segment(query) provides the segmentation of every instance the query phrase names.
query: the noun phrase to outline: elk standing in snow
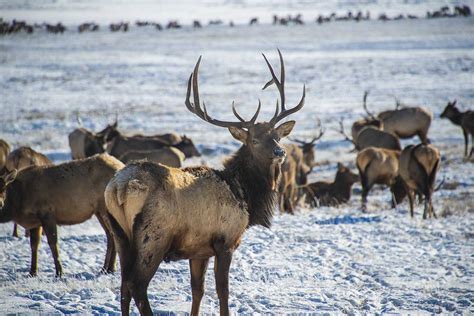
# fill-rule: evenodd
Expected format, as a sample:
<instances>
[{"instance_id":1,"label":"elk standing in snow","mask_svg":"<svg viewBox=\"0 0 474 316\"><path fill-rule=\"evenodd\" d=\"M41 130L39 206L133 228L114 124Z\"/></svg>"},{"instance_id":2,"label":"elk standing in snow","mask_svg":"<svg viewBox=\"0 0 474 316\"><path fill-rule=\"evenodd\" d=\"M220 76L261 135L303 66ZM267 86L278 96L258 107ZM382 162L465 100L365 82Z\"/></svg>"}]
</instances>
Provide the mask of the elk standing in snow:
<instances>
[{"instance_id":1,"label":"elk standing in snow","mask_svg":"<svg viewBox=\"0 0 474 316\"><path fill-rule=\"evenodd\" d=\"M271 223L280 173L280 166L285 157L285 152L279 141L291 132L296 121L289 121L276 126L278 122L301 109L304 103L305 89L298 105L290 109L286 108L284 86L285 73L283 59L280 52L281 78L277 78L268 60L264 57L280 94L281 111L278 106L270 122L256 123L261 103L251 120L246 121L233 109L238 121L234 122L217 120L209 116L205 107L201 107L198 88L199 59L189 79L185 104L189 111L212 125L228 128L232 136L244 145L225 162L223 170L216 170L206 167L176 169L146 162L135 163L124 167L108 184L105 193L107 207L119 253L122 273L121 298L121 310L124 315L128 315L130 302L133 297L141 315L153 315L147 296L147 290L149 283L162 261L190 259L192 295L193 299L191 314L198 315L200 303L204 292L204 279L210 257L216 256L214 268L221 315L228 315L229 275L232 254L239 245L243 234L248 227L258 225L269 227ZM195 103L190 102L191 89Z\"/></svg>"},{"instance_id":2,"label":"elk standing in snow","mask_svg":"<svg viewBox=\"0 0 474 316\"><path fill-rule=\"evenodd\" d=\"M461 126L463 132L465 144L465 154L464 152L465 157L470 158L474 153L474 111L470 111L462 112L456 107L456 100L453 102L448 102L448 104L440 116L442 118L448 118L453 124ZM468 154L469 134L471 135L471 150L468 156Z\"/></svg>"},{"instance_id":3,"label":"elk standing in snow","mask_svg":"<svg viewBox=\"0 0 474 316\"><path fill-rule=\"evenodd\" d=\"M402 152L400 156L399 171L401 177L405 183L410 205L410 213L412 218L414 215L414 193L425 196L425 204L423 216L424 220L428 216L437 218L432 205L432 195L434 191L434 185L437 172L439 168L440 156L438 149L431 145L420 144L407 146Z\"/></svg>"},{"instance_id":4,"label":"elk standing in snow","mask_svg":"<svg viewBox=\"0 0 474 316\"><path fill-rule=\"evenodd\" d=\"M8 172L15 170L19 171L28 167L33 166L44 166L53 165L53 162L49 158L42 154L34 150L29 147L22 146L14 150L8 155L5 167ZM12 235L15 237L18 237L18 228L15 222Z\"/></svg>"},{"instance_id":5,"label":"elk standing in snow","mask_svg":"<svg viewBox=\"0 0 474 316\"><path fill-rule=\"evenodd\" d=\"M37 255L41 234L41 228L45 233L53 256L57 277L62 276L62 266L59 259L57 225L69 225L81 223L89 219L92 215L96 215L107 236L107 252L103 272L114 272L116 254L113 239L110 233L103 192L108 182L116 172L124 166L120 161L106 154L102 154L88 158L69 162L53 166L32 166L19 172L15 170L0 178L0 223L12 221L30 230L31 260L31 266L30 275L35 276L37 272Z\"/></svg>"},{"instance_id":6,"label":"elk standing in snow","mask_svg":"<svg viewBox=\"0 0 474 316\"><path fill-rule=\"evenodd\" d=\"M383 148L395 150L401 150L401 146L400 141L397 136L391 133L381 130L376 127L369 125L364 127L359 131L355 140L350 138L344 131L343 121L338 122L340 126L339 133L344 136L345 140L352 142L356 150L360 151L370 147Z\"/></svg>"},{"instance_id":7,"label":"elk standing in snow","mask_svg":"<svg viewBox=\"0 0 474 316\"><path fill-rule=\"evenodd\" d=\"M402 201L406 194L403 183L399 175L399 163L400 151L381 148L369 147L359 152L356 159L356 163L359 173L362 186L362 209L366 210L367 197L370 190L374 184L382 184L390 187L392 194L392 207L394 207Z\"/></svg>"}]
</instances>

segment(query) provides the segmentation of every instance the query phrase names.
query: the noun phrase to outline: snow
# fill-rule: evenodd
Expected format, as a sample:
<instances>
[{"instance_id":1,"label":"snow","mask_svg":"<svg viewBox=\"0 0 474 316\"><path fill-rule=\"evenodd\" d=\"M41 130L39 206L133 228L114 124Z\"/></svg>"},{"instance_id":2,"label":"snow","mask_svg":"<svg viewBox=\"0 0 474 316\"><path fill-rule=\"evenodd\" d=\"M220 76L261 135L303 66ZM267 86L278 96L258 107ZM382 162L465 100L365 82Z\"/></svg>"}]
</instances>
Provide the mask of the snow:
<instances>
[{"instance_id":1,"label":"snow","mask_svg":"<svg viewBox=\"0 0 474 316\"><path fill-rule=\"evenodd\" d=\"M448 100L456 99L463 109L472 108L474 97L474 17L437 20L346 22L288 27L266 25L229 27L223 26L157 32L150 29L133 28L127 33L111 33L104 29L96 33L79 34L71 30L59 36L38 32L30 36L22 34L0 38L0 136L15 146L26 144L46 153L57 162L69 159L67 133L77 127L76 116L78 112L86 128L99 130L118 115L120 129L128 133L153 133L177 131L193 138L205 155L185 162L189 165L204 163L220 168L222 159L239 147L226 130L207 125L187 112L184 106L185 84L199 55L203 56L200 75L201 93L211 115L224 119L232 118L230 106L233 99L243 116L251 116L260 97L263 105L261 119L270 118L277 94L273 89L262 92L261 88L269 77L261 51L277 66L276 46L282 50L286 63L288 104L297 104L304 83L308 86L305 109L293 116L297 122L293 136L310 138L319 117L327 131L317 146L317 166L311 175L311 180L333 179L337 160L353 166L355 155L337 132L339 118L343 117L348 131L351 122L363 114L361 103L364 90L370 89L368 104L372 111L394 108L394 95L408 105L422 105L433 111L435 118L428 136L443 154L439 180L445 178L445 186L434 195L434 205L440 219L422 221L420 205L414 219L409 218L407 201L391 210L389 190L376 188L369 194L368 213L360 212L360 186L356 184L351 202L340 207L309 209L301 207L295 216L277 214L271 229L251 228L244 236L242 244L235 254L230 273L230 300L232 313L331 313L378 314L382 313L423 314L441 313L474 314L474 198L473 164L462 160L463 143L461 129L438 117ZM12 223L0 224L0 313L27 313L120 314L119 275L99 275L105 254L105 236L96 219L78 225L61 227L59 248L66 276L60 280L54 278L54 265L44 236L40 249L38 278L28 278L30 251L28 238L11 238ZM167 4L142 0L131 12L128 2L108 0L94 1L0 1L1 15L5 18L24 18L30 21L61 20L69 26L87 20L151 19L194 18L179 9L186 5L199 19L239 17L244 21L253 16L271 17L269 6L283 14L306 10L303 17L316 16L316 12L344 12L358 8L390 13L423 12L457 1L371 1L363 5L356 1L337 1L314 3L307 1L209 1L206 7L180 0L172 11ZM191 298L188 262L183 261L161 264L149 288L150 303L157 314L190 312ZM219 313L212 268L208 272L202 313ZM162 5L168 10L152 10ZM418 141L406 140L404 145Z\"/></svg>"}]
</instances>

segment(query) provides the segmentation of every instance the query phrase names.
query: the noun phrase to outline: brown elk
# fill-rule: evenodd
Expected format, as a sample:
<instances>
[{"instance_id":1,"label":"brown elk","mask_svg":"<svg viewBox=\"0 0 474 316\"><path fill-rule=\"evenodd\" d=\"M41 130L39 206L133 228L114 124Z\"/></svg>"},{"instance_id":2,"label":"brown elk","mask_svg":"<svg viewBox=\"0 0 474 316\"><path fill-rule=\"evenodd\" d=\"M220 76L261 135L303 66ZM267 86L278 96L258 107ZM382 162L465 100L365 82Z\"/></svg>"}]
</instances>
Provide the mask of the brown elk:
<instances>
[{"instance_id":1,"label":"brown elk","mask_svg":"<svg viewBox=\"0 0 474 316\"><path fill-rule=\"evenodd\" d=\"M293 215L297 200L297 188L298 184L305 184L306 182L307 173L309 173L309 168L303 163L303 152L296 144L285 144L283 147L286 153L286 157L284 161L281 165L281 177L278 190L279 196L279 207L281 212L287 212Z\"/></svg>"},{"instance_id":2,"label":"brown elk","mask_svg":"<svg viewBox=\"0 0 474 316\"><path fill-rule=\"evenodd\" d=\"M132 136L130 137L122 135L117 135L111 142L107 144L107 152L113 156L119 158L130 151L134 151L155 150L170 146L170 144L162 139L151 136L150 137L138 136ZM172 145L185 154L186 158L197 156L198 157L201 155L191 139L183 135L180 142Z\"/></svg>"},{"instance_id":3,"label":"brown elk","mask_svg":"<svg viewBox=\"0 0 474 316\"><path fill-rule=\"evenodd\" d=\"M148 135L136 134L131 137L141 137L147 139L156 139L161 140L161 141L166 143L171 146L171 145L175 145L181 142L182 142L183 138L186 138L186 135L181 136L175 133L167 133L163 134L153 135Z\"/></svg>"},{"instance_id":4,"label":"brown elk","mask_svg":"<svg viewBox=\"0 0 474 316\"><path fill-rule=\"evenodd\" d=\"M29 147L22 146L14 150L8 155L5 167L8 172L15 170L19 171L26 168L30 166L44 166L53 165L53 162L46 156L34 150ZM15 237L18 237L18 228L15 222L12 235Z\"/></svg>"},{"instance_id":5,"label":"brown elk","mask_svg":"<svg viewBox=\"0 0 474 316\"><path fill-rule=\"evenodd\" d=\"M362 188L362 209L366 210L367 197L370 190L374 184L380 184L389 186L392 193L392 207L394 207L402 201L406 194L403 183L399 175L399 163L400 151L381 148L369 147L359 152L356 159L356 164L359 172Z\"/></svg>"},{"instance_id":6,"label":"brown elk","mask_svg":"<svg viewBox=\"0 0 474 316\"><path fill-rule=\"evenodd\" d=\"M367 116L360 120L355 121L352 125L351 131L352 141L353 139L356 143L359 132L365 127L368 126L372 126L378 129L382 129L383 127L383 123L381 120L374 117L369 114L369 116ZM368 114L369 112L367 109L367 103L366 105L367 97L369 92L365 90L363 98L363 107Z\"/></svg>"},{"instance_id":7,"label":"brown elk","mask_svg":"<svg viewBox=\"0 0 474 316\"><path fill-rule=\"evenodd\" d=\"M352 172L351 170L340 163L338 163L336 176L333 182L325 181L320 181L308 184L303 186L303 192L305 195L305 203L311 205L312 207L327 206L336 206L342 203L346 203L351 198L352 185L357 182L359 182L359 175Z\"/></svg>"},{"instance_id":8,"label":"brown elk","mask_svg":"<svg viewBox=\"0 0 474 316\"><path fill-rule=\"evenodd\" d=\"M45 232L53 257L57 276L62 276L62 266L59 259L57 225L71 225L81 223L89 219L92 215L96 215L107 236L107 251L103 272L114 272L116 252L113 239L110 233L103 192L108 182L116 172L124 166L120 161L106 154L102 154L88 158L69 162L53 166L32 166L19 172L15 170L0 178L0 223L14 221L30 231L31 258L31 266L30 275L35 276L37 272L37 254L42 228Z\"/></svg>"},{"instance_id":9,"label":"brown elk","mask_svg":"<svg viewBox=\"0 0 474 316\"><path fill-rule=\"evenodd\" d=\"M118 125L117 121L113 124L108 126L104 129L97 133L93 133L84 128L78 128L76 129L68 135L69 144L71 149L71 153L72 159L80 159L85 158L101 153L105 152L104 145L118 135L117 126Z\"/></svg>"},{"instance_id":10,"label":"brown elk","mask_svg":"<svg viewBox=\"0 0 474 316\"><path fill-rule=\"evenodd\" d=\"M6 140L0 139L0 175L2 175L5 170L4 170L6 163L8 154L9 154L11 149L10 145L5 141Z\"/></svg>"},{"instance_id":11,"label":"brown elk","mask_svg":"<svg viewBox=\"0 0 474 316\"><path fill-rule=\"evenodd\" d=\"M216 256L214 269L221 316L229 314L228 298L229 294L228 280L233 253L240 243L242 236L248 227L258 225L269 227L271 223L280 173L280 166L285 157L285 152L279 141L291 132L296 121L288 121L276 127L277 123L303 107L305 98L305 88L298 106L286 109L284 87L285 71L282 57L280 52L281 78L277 78L268 60L264 57L280 94L281 104L269 122L255 123L260 110L260 103L254 116L247 122L234 110L238 122L223 121L210 117L205 106L201 107L198 86L199 59L189 79L185 103L188 110L203 120L213 125L227 128L233 137L242 143L241 148L225 162L223 171L204 167L198 167L181 169L169 168L162 165L145 162L129 164L111 180L106 189L105 194L109 215L118 249L122 271L121 308L123 314L128 316L130 302L133 297L141 315L153 315L147 296L148 285L162 261L189 259L191 272L192 302L191 315L198 315L200 303L204 292L204 279L210 257ZM189 101L192 89L194 102Z\"/></svg>"},{"instance_id":12,"label":"brown elk","mask_svg":"<svg viewBox=\"0 0 474 316\"><path fill-rule=\"evenodd\" d=\"M127 164L133 161L146 160L151 162L160 163L167 166L172 167L179 168L182 166L185 156L181 151L173 147L165 147L156 150L140 151L131 151L121 156L119 160L126 164Z\"/></svg>"},{"instance_id":13,"label":"brown elk","mask_svg":"<svg viewBox=\"0 0 474 316\"><path fill-rule=\"evenodd\" d=\"M403 180L408 195L410 206L410 213L412 218L414 215L414 194L416 193L425 197L425 204L424 208L423 219L427 219L427 216L432 216L436 217L432 204L432 197L434 190L434 185L437 172L439 168L440 158L440 154L438 149L431 145L420 144L407 146L402 152L400 156L399 167L399 171L400 175Z\"/></svg>"},{"instance_id":14,"label":"brown elk","mask_svg":"<svg viewBox=\"0 0 474 316\"><path fill-rule=\"evenodd\" d=\"M357 138L355 140L350 138L345 132L343 122L342 120L339 122L340 128L338 132L348 141L352 142L355 148L355 149L359 151L370 147L383 148L395 150L401 150L401 146L400 141L397 136L391 133L383 131L375 127L370 125L365 127L357 134Z\"/></svg>"},{"instance_id":15,"label":"brown elk","mask_svg":"<svg viewBox=\"0 0 474 316\"><path fill-rule=\"evenodd\" d=\"M379 120L382 122L382 127L383 131L396 135L400 138L404 139L413 137L413 136L417 135L422 143L426 144L430 142L427 136L433 117L433 113L427 109L422 107L400 107L400 103L397 99L397 106L395 110L389 110L381 112L376 116L367 109L365 102L364 103L364 108L369 117L368 121Z\"/></svg>"},{"instance_id":16,"label":"brown elk","mask_svg":"<svg viewBox=\"0 0 474 316\"><path fill-rule=\"evenodd\" d=\"M453 124L461 126L463 133L465 145L465 149L464 153L465 157L470 158L474 153L474 111L470 111L462 112L456 107L456 100L453 102L449 102L440 116L442 118L446 118L450 120ZM468 156L468 154L469 134L471 135L471 150Z\"/></svg>"}]
</instances>

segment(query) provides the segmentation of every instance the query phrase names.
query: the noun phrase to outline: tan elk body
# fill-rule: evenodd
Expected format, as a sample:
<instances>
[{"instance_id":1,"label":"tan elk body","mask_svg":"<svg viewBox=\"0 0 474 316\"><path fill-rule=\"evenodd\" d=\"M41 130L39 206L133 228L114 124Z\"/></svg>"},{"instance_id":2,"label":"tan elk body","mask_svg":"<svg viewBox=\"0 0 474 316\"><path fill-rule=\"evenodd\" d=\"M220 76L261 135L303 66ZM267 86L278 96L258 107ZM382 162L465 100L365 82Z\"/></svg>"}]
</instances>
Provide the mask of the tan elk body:
<instances>
[{"instance_id":1,"label":"tan elk body","mask_svg":"<svg viewBox=\"0 0 474 316\"><path fill-rule=\"evenodd\" d=\"M356 159L356 163L359 173L362 186L362 208L365 209L367 201L367 195L374 184L382 184L390 187L392 194L392 207L401 202L404 196L405 191L402 186L402 183L399 177L399 163L400 151L381 148L369 147L359 152Z\"/></svg>"},{"instance_id":2,"label":"tan elk body","mask_svg":"<svg viewBox=\"0 0 474 316\"><path fill-rule=\"evenodd\" d=\"M28 167L33 166L44 166L53 165L53 162L49 158L42 154L36 151L29 147L22 146L14 150L8 155L5 167L7 171L11 171L15 170L19 171ZM18 228L15 222L12 235L18 238Z\"/></svg>"},{"instance_id":3,"label":"tan elk body","mask_svg":"<svg viewBox=\"0 0 474 316\"><path fill-rule=\"evenodd\" d=\"M425 197L425 206L423 216L424 220L428 216L432 216L436 217L432 204L432 195L434 191L434 185L440 162L440 155L439 150L432 145L419 144L407 146L402 152L400 156L399 169L400 175L406 185L410 206L410 213L413 218L414 212L414 194L417 193Z\"/></svg>"},{"instance_id":4,"label":"tan elk body","mask_svg":"<svg viewBox=\"0 0 474 316\"><path fill-rule=\"evenodd\" d=\"M214 270L221 315L229 315L229 276L232 254L239 244L243 234L248 227L255 225L270 226L280 174L280 167L286 154L278 141L290 133L295 123L291 120L276 127L276 123L303 107L305 94L298 105L288 110L285 105L283 60L280 53L281 67L281 80L277 78L266 58L273 80L280 93L281 103L270 122L256 123L261 104L250 121L246 121L232 108L238 122L221 121L210 117L199 101L198 80L199 59L189 80L185 103L188 110L203 120L217 126L228 128L232 136L244 144L225 164L223 170L200 167L177 169L147 162L132 163L117 173L107 186L105 196L111 224L118 247L122 273L121 298L121 310L124 315L128 315L130 302L133 297L141 315L153 315L147 296L148 284L163 260L190 259L192 302L191 315L198 315L200 303L204 292L204 279L210 257L216 256ZM194 102L189 101L192 89Z\"/></svg>"},{"instance_id":5,"label":"tan elk body","mask_svg":"<svg viewBox=\"0 0 474 316\"><path fill-rule=\"evenodd\" d=\"M88 158L51 166L32 166L18 172L15 170L0 179L0 222L14 221L25 228L30 230L30 241L32 252L31 275L37 275L37 252L41 235L41 228L45 231L53 257L57 276L62 276L62 267L59 259L57 225L71 225L81 223L96 215L105 231L107 238L107 252L104 267L104 271L112 272L114 270L115 252L113 241L107 224L108 220L103 193L108 182L116 172L124 166L120 161L106 154L102 154Z\"/></svg>"},{"instance_id":6,"label":"tan elk body","mask_svg":"<svg viewBox=\"0 0 474 316\"><path fill-rule=\"evenodd\" d=\"M121 156L119 160L126 164L132 162L132 161L145 160L156 163L160 163L172 167L180 168L182 166L185 156L181 151L173 147L165 147L155 150L130 151L125 154Z\"/></svg>"}]
</instances>

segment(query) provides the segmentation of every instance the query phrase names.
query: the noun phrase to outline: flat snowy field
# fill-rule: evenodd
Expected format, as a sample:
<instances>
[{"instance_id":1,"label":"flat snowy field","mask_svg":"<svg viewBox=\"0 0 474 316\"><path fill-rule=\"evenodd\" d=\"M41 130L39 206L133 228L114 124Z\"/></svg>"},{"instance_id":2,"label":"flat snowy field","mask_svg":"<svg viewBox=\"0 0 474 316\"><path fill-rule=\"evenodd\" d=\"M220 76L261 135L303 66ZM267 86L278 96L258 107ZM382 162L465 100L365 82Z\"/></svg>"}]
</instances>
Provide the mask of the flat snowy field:
<instances>
[{"instance_id":1,"label":"flat snowy field","mask_svg":"<svg viewBox=\"0 0 474 316\"><path fill-rule=\"evenodd\" d=\"M260 91L269 75L260 53L264 52L277 66L277 46L284 54L287 72L287 102L294 105L300 98L303 82L307 87L306 106L294 118L297 122L293 136L310 139L319 117L327 131L317 146L317 166L311 175L311 180L333 178L338 160L354 167L355 154L349 152L351 147L337 132L339 118L344 118L346 128L364 113L361 104L364 90L370 90L368 105L373 111L394 108L394 95L407 105L422 105L433 111L435 118L428 136L443 155L438 182L445 177L443 188L434 194L434 204L439 220L421 220L422 207L418 205L415 219L409 218L407 201L391 210L389 190L375 188L369 196L368 213L360 212L360 186L356 185L351 202L338 208L299 209L296 215L276 215L272 229L252 228L246 234L232 264L230 286L231 312L236 313L289 313L310 312L339 314L422 313L474 314L474 163L462 161L463 143L461 129L438 117L448 100L456 99L464 110L474 107L474 18L450 19L355 23L351 22L285 27L267 25L226 27L222 26L157 32L151 29L132 28L129 33L111 33L104 28L97 33L79 34L71 30L60 36L38 32L30 36L22 34L0 38L0 136L15 146L28 145L47 154L57 162L69 159L67 134L77 127L76 116L80 116L85 127L98 131L119 116L119 128L126 133L156 133L177 131L193 138L205 156L185 162L189 165L205 163L219 168L224 157L239 147L226 130L208 125L188 113L184 106L185 84L199 55L203 56L200 77L201 93L210 113L219 118L231 118L230 104L234 99L241 114L252 115L260 97L263 104L261 118L271 118L277 96L275 89ZM119 275L102 275L98 273L105 255L105 236L96 219L79 225L61 227L59 246L66 277L60 280L54 279L54 267L45 238L40 249L38 278L27 278L30 261L29 239L11 237L12 223L0 224L0 313L48 313L119 314ZM154 311L161 314L190 312L191 298L188 262L162 263L149 288L149 297ZM203 313L219 313L213 274L210 268L202 308ZM6 10L6 16L19 12L42 21L41 6ZM412 10L437 9L445 1L417 1ZM395 1L399 6L392 7L378 0L393 12L408 13L410 8ZM345 14L341 1L334 1L336 10ZM65 11L71 25L79 20ZM300 1L296 9L304 8L305 1ZM404 145L419 141L415 139L404 141Z\"/></svg>"}]
</instances>

